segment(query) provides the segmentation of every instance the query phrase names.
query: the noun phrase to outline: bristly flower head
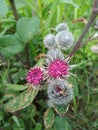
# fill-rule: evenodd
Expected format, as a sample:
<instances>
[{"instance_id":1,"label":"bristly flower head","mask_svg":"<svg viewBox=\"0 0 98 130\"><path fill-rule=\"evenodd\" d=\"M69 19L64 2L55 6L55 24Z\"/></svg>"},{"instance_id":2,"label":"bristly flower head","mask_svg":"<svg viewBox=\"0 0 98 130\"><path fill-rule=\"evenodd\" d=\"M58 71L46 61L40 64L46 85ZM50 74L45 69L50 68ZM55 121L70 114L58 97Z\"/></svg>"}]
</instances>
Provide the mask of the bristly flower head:
<instances>
[{"instance_id":1,"label":"bristly flower head","mask_svg":"<svg viewBox=\"0 0 98 130\"><path fill-rule=\"evenodd\" d=\"M46 47L49 49L53 48L55 45L55 35L51 34L47 34L49 35L45 36L44 41L45 48Z\"/></svg>"},{"instance_id":2,"label":"bristly flower head","mask_svg":"<svg viewBox=\"0 0 98 130\"><path fill-rule=\"evenodd\" d=\"M57 25L56 28L56 32L59 32L64 30L68 30L68 27L66 23L61 23Z\"/></svg>"},{"instance_id":3,"label":"bristly flower head","mask_svg":"<svg viewBox=\"0 0 98 130\"><path fill-rule=\"evenodd\" d=\"M51 78L55 79L56 78L64 78L67 74L68 76L69 68L69 67L66 61L59 58L60 59L55 59L49 64L48 69L48 74Z\"/></svg>"},{"instance_id":4,"label":"bristly flower head","mask_svg":"<svg viewBox=\"0 0 98 130\"><path fill-rule=\"evenodd\" d=\"M52 48L54 49L50 49L47 54L46 64L47 63L48 64L55 59L59 58L63 60L64 58L64 56L62 52L57 48Z\"/></svg>"},{"instance_id":5,"label":"bristly flower head","mask_svg":"<svg viewBox=\"0 0 98 130\"><path fill-rule=\"evenodd\" d=\"M55 40L58 45L61 49L65 49L65 50L71 47L74 43L74 38L72 34L72 33L67 30L63 30L65 31L61 31L56 35Z\"/></svg>"},{"instance_id":6,"label":"bristly flower head","mask_svg":"<svg viewBox=\"0 0 98 130\"><path fill-rule=\"evenodd\" d=\"M32 68L31 68L27 74L27 75L26 79L28 84L31 84L36 86L41 84L40 83L43 78L43 71L40 69L42 68L36 67Z\"/></svg>"},{"instance_id":7,"label":"bristly flower head","mask_svg":"<svg viewBox=\"0 0 98 130\"><path fill-rule=\"evenodd\" d=\"M73 89L70 87L69 86L68 81L64 80L56 79L58 80L51 81L48 87L48 94L49 100L55 104L62 105L66 105L72 100L73 96Z\"/></svg>"}]
</instances>

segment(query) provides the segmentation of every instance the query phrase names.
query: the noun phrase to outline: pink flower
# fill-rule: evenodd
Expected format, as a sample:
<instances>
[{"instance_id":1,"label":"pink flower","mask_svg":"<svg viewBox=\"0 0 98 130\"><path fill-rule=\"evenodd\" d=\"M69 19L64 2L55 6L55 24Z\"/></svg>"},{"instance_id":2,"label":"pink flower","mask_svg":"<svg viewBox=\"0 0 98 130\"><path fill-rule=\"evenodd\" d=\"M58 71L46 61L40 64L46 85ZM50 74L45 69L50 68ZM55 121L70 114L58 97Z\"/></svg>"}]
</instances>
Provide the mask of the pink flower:
<instances>
[{"instance_id":1,"label":"pink flower","mask_svg":"<svg viewBox=\"0 0 98 130\"><path fill-rule=\"evenodd\" d=\"M55 60L51 61L48 67L48 73L50 77L55 78L60 78L64 77L68 74L69 70L69 67L66 61L58 58L59 59L53 59Z\"/></svg>"},{"instance_id":2,"label":"pink flower","mask_svg":"<svg viewBox=\"0 0 98 130\"><path fill-rule=\"evenodd\" d=\"M30 69L27 75L26 79L29 84L38 85L40 85L40 83L43 78L43 70L42 72L41 68L37 67L33 67L35 68Z\"/></svg>"}]
</instances>

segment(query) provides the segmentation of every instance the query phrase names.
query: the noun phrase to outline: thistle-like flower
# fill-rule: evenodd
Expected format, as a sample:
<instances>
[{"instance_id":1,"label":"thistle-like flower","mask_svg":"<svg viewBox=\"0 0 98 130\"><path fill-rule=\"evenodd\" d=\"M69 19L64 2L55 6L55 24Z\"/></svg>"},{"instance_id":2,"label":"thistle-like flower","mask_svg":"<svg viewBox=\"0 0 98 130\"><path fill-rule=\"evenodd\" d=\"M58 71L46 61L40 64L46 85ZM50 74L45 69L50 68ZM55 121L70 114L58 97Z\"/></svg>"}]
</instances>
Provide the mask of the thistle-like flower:
<instances>
[{"instance_id":1,"label":"thistle-like flower","mask_svg":"<svg viewBox=\"0 0 98 130\"><path fill-rule=\"evenodd\" d=\"M56 32L59 32L64 30L68 30L68 27L66 23L61 23L57 25L56 28Z\"/></svg>"},{"instance_id":2,"label":"thistle-like flower","mask_svg":"<svg viewBox=\"0 0 98 130\"><path fill-rule=\"evenodd\" d=\"M68 64L70 60L69 56L67 59L64 59L64 55L63 54L59 49L55 48L56 49L52 49L48 51L46 62L47 62L47 71L46 71L49 78L50 76L50 80L51 79L61 78L62 79L66 77L70 74L72 74L68 71L74 66Z\"/></svg>"},{"instance_id":3,"label":"thistle-like flower","mask_svg":"<svg viewBox=\"0 0 98 130\"><path fill-rule=\"evenodd\" d=\"M71 47L74 43L74 38L72 34L72 33L67 30L63 30L65 31L61 31L56 35L55 40L58 45L61 49L65 49L65 50Z\"/></svg>"},{"instance_id":4,"label":"thistle-like flower","mask_svg":"<svg viewBox=\"0 0 98 130\"><path fill-rule=\"evenodd\" d=\"M51 34L48 34L44 39L44 43L45 47L47 47L49 49L53 48L55 45L55 35Z\"/></svg>"},{"instance_id":5,"label":"thistle-like flower","mask_svg":"<svg viewBox=\"0 0 98 130\"><path fill-rule=\"evenodd\" d=\"M48 91L46 92L48 92L48 96L50 101L55 104L62 105L68 105L66 104L70 103L71 99L72 101L73 95L73 89L69 86L68 81L59 79L53 81L51 81L48 87Z\"/></svg>"},{"instance_id":6,"label":"thistle-like flower","mask_svg":"<svg viewBox=\"0 0 98 130\"><path fill-rule=\"evenodd\" d=\"M38 67L33 67L35 68L31 68L27 74L26 81L27 79L27 83L35 86L41 85L40 84L43 79L43 73L42 69Z\"/></svg>"},{"instance_id":7,"label":"thistle-like flower","mask_svg":"<svg viewBox=\"0 0 98 130\"><path fill-rule=\"evenodd\" d=\"M68 67L67 61L63 60L59 58L58 59L54 59L48 66L48 74L51 78L55 79L56 78L63 78L68 75L69 69L69 65Z\"/></svg>"}]
</instances>

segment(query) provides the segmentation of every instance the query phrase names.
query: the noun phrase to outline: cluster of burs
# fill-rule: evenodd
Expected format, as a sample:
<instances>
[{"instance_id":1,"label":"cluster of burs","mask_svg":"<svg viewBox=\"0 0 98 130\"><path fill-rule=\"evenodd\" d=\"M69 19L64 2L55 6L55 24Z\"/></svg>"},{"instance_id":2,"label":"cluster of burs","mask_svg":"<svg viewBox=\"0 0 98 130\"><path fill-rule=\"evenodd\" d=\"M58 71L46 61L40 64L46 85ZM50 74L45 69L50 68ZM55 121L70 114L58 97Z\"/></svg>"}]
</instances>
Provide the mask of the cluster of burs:
<instances>
[{"instance_id":1,"label":"cluster of burs","mask_svg":"<svg viewBox=\"0 0 98 130\"><path fill-rule=\"evenodd\" d=\"M40 89L41 87L42 89L41 82L44 81L46 82L46 84L48 96L48 105L49 107L53 107L56 105L68 105L72 99L73 97L73 92L72 85L69 84L68 79L68 78L70 74L71 65L69 65L70 58L65 58L63 53L64 51L62 50L66 50L68 49L74 45L74 38L72 33L70 32L68 27L66 23L61 23L56 26L55 31L56 34L55 35L51 33L45 36L43 41L45 46L48 50L46 57L46 65L48 66L38 67L39 66L31 68L28 73L26 79L28 84L32 84L32 86Z\"/></svg>"}]
</instances>

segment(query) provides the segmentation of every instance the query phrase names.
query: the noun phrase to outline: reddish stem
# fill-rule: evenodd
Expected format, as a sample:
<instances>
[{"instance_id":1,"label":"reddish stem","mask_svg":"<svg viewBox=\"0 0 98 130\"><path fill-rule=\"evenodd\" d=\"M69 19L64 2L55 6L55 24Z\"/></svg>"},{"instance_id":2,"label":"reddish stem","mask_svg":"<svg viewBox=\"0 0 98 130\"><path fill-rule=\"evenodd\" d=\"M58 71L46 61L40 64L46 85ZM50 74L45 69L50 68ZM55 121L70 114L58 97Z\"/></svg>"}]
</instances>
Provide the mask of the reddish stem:
<instances>
[{"instance_id":1,"label":"reddish stem","mask_svg":"<svg viewBox=\"0 0 98 130\"><path fill-rule=\"evenodd\" d=\"M13 13L15 20L18 20L18 15L15 4L14 0L9 0Z\"/></svg>"}]
</instances>

